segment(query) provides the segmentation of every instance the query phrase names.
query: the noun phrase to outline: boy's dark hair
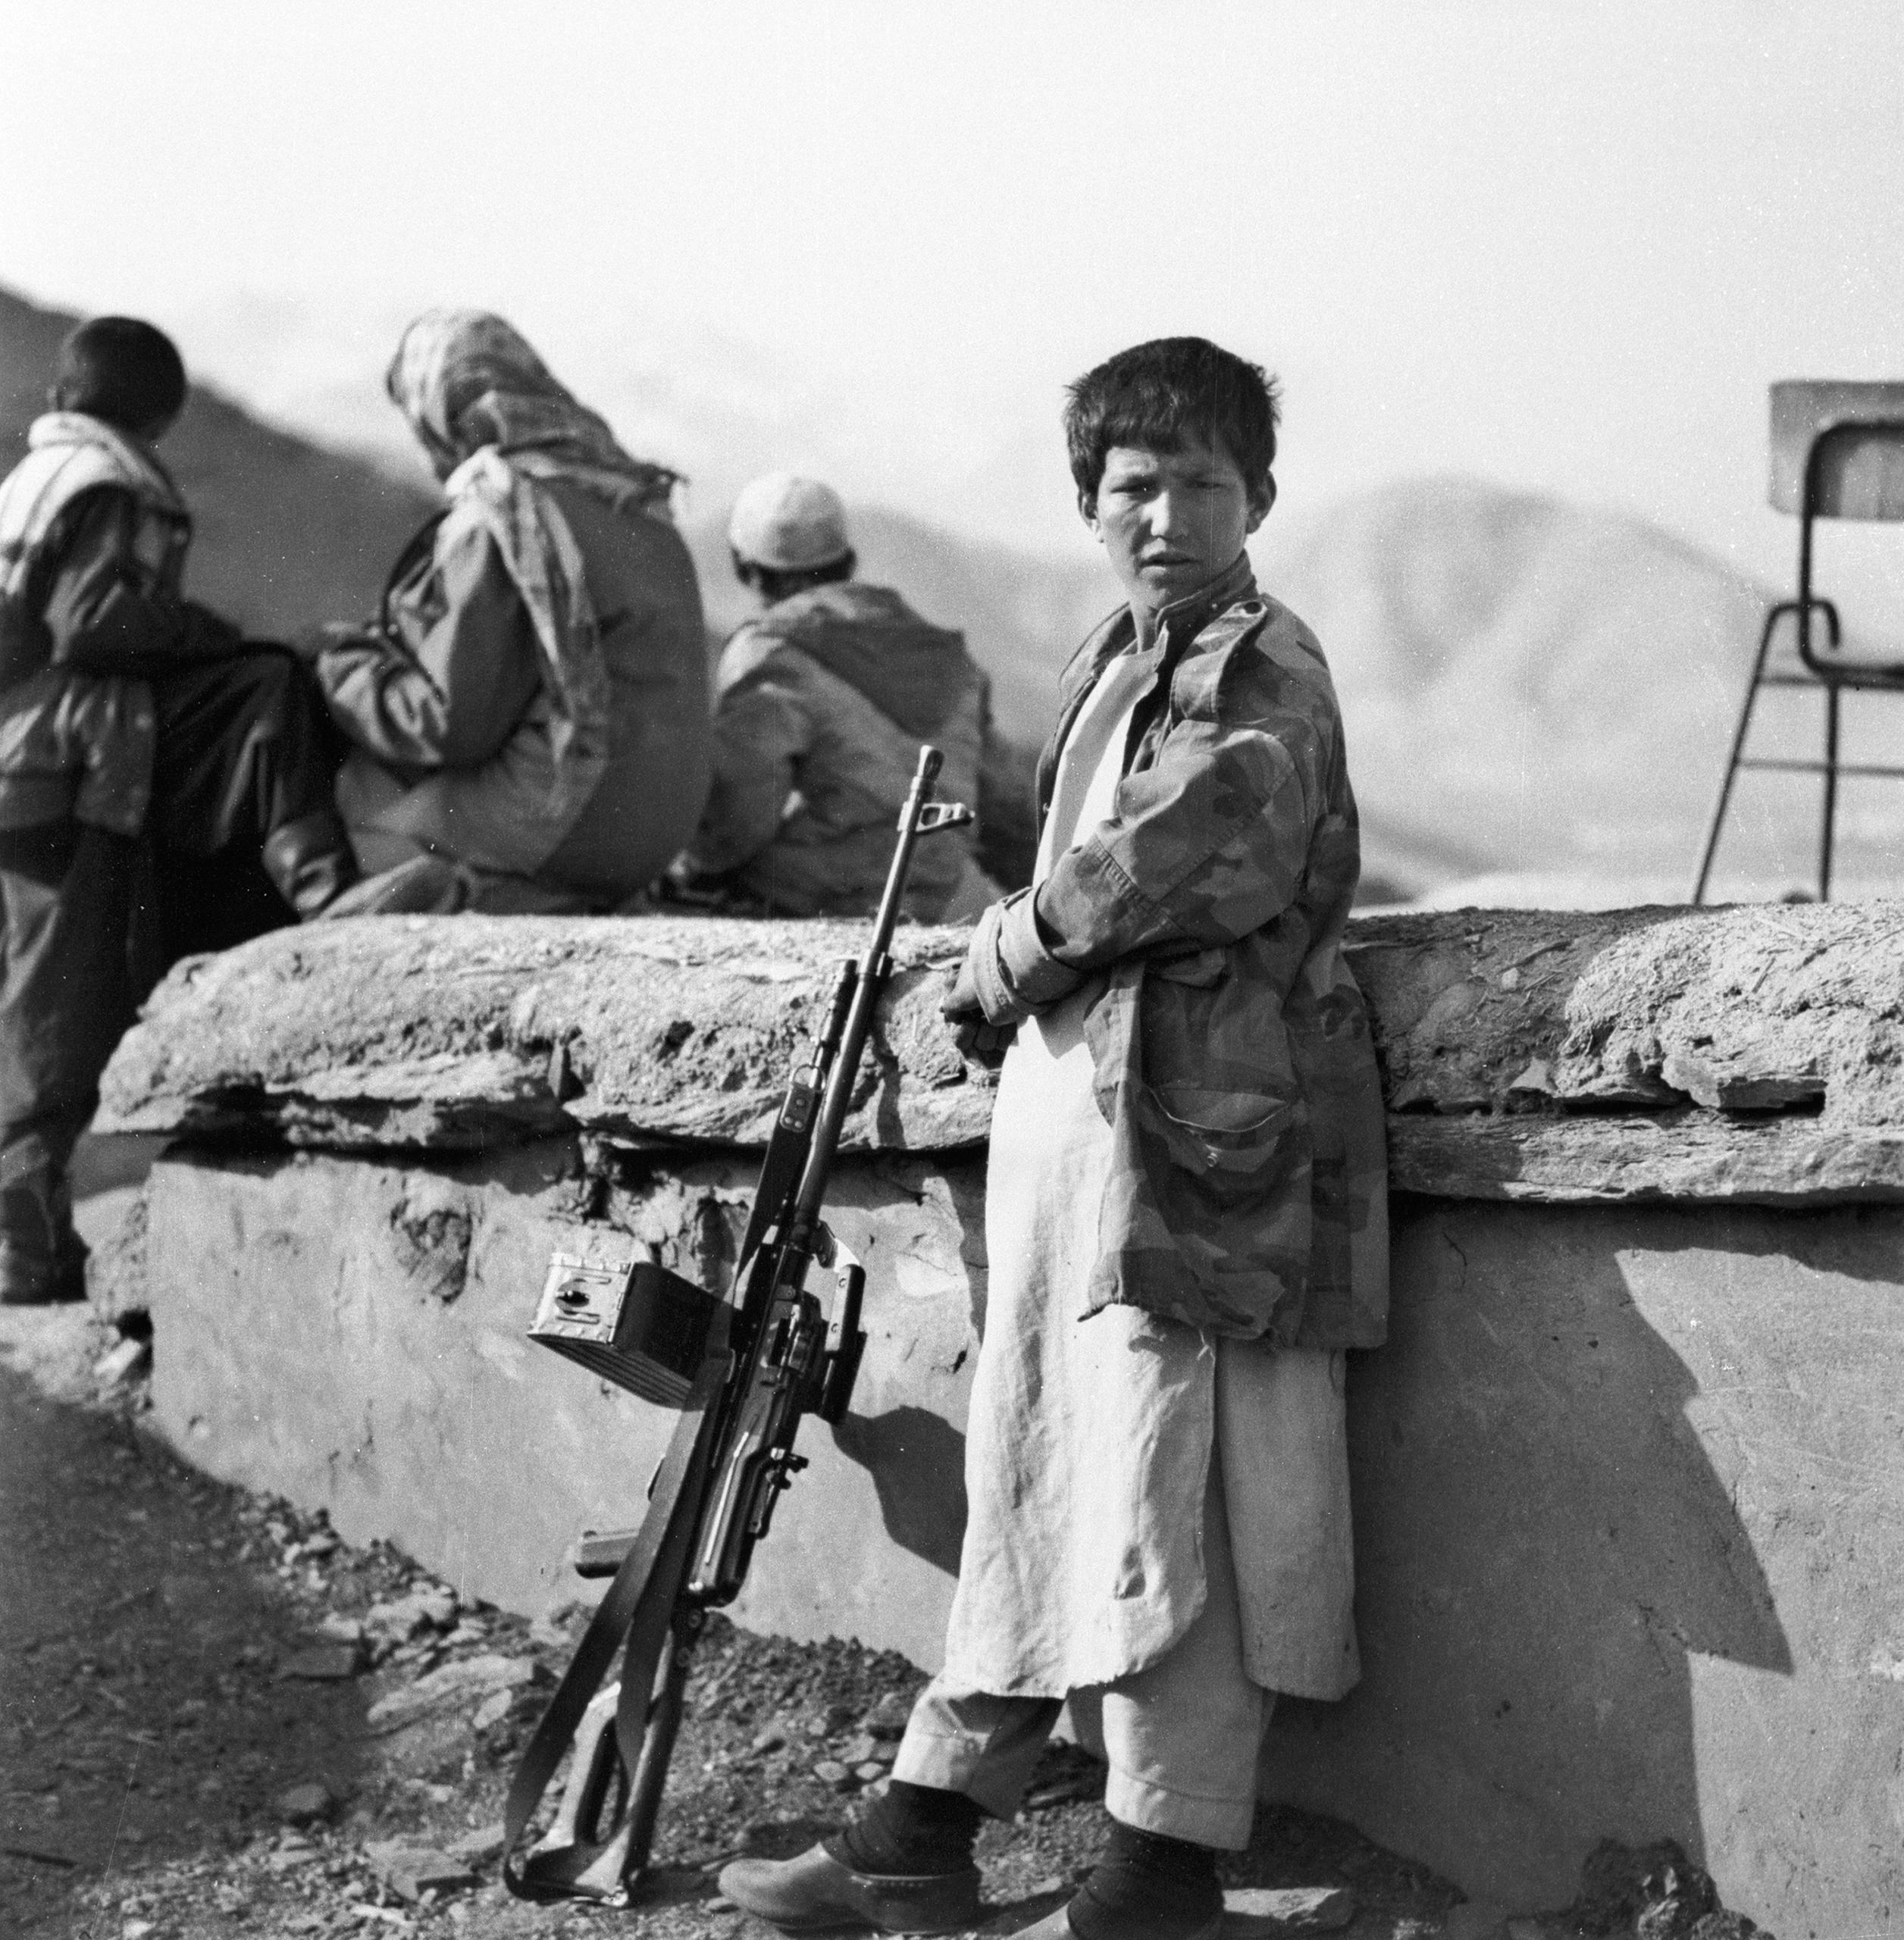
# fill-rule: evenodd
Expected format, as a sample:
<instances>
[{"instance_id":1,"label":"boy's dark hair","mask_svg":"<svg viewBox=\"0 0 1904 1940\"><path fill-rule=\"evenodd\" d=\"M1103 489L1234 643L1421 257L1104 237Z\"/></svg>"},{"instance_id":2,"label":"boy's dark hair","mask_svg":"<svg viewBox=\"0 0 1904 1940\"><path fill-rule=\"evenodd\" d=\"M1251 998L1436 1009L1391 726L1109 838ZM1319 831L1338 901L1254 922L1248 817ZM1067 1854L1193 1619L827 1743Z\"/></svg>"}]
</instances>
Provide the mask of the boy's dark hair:
<instances>
[{"instance_id":1,"label":"boy's dark hair","mask_svg":"<svg viewBox=\"0 0 1904 1940\"><path fill-rule=\"evenodd\" d=\"M1276 457L1280 400L1276 382L1261 368L1198 336L1155 340L1120 352L1069 386L1063 418L1072 474L1080 493L1094 496L1101 481L1107 453L1118 446L1172 451L1190 437L1201 437L1228 452L1252 488L1267 477Z\"/></svg>"},{"instance_id":2,"label":"boy's dark hair","mask_svg":"<svg viewBox=\"0 0 1904 1940\"><path fill-rule=\"evenodd\" d=\"M176 415L185 402L187 385L184 366L176 347L164 333L142 320L108 315L84 322L70 333L60 347L54 383L62 408L97 417L125 431L136 433Z\"/></svg>"}]
</instances>

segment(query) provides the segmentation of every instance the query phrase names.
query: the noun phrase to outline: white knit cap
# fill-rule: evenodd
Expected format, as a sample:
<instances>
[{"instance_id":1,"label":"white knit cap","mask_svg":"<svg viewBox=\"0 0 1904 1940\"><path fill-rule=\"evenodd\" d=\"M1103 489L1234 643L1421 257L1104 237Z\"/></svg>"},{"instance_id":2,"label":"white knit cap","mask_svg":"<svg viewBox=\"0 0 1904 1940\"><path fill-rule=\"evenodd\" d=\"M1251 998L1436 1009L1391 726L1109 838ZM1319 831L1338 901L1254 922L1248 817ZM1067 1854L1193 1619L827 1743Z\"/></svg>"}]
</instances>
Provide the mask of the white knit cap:
<instances>
[{"instance_id":1,"label":"white knit cap","mask_svg":"<svg viewBox=\"0 0 1904 1940\"><path fill-rule=\"evenodd\" d=\"M742 490L734 506L728 527L729 542L734 553L746 562L777 571L801 571L836 563L850 552L844 505L838 494L825 484L785 472L775 472L755 479Z\"/></svg>"}]
</instances>

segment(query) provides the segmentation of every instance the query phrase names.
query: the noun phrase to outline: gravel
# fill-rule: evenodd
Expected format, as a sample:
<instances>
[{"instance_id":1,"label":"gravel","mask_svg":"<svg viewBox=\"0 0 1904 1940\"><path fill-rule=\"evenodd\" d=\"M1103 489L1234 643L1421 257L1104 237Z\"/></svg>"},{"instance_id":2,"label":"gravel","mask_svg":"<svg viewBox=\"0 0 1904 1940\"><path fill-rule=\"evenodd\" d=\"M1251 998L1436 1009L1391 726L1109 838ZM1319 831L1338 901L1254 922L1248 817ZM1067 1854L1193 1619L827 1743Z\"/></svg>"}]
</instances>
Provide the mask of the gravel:
<instances>
[{"instance_id":1,"label":"gravel","mask_svg":"<svg viewBox=\"0 0 1904 1940\"><path fill-rule=\"evenodd\" d=\"M750 1635L714 1616L697 1656L647 1887L629 1911L512 1901L499 1881L503 1801L512 1766L587 1619L578 1606L535 1623L459 1597L388 1545L352 1548L318 1516L216 1484L184 1466L142 1430L139 1382L108 1391L50 1376L98 1359L102 1342L66 1316L36 1323L10 1310L1 1328L0 1524L0 1895L9 1940L265 1940L410 1935L479 1940L631 1932L659 1940L766 1940L716 1889L719 1868L734 1855L792 1856L841 1824L886 1776L923 1673L903 1658L834 1638L811 1644ZM1347 1889L1355 1907L1350 1940L1430 1940L1460 1895L1452 1885L1330 1819L1267 1807L1248 1851L1223 1863L1230 1887ZM1104 1767L1072 1744L1048 1747L1016 1823L988 1823L978 1843L994 1935L1016 1931L1060 1904L1091 1864L1104 1835ZM1580 1933L1639 1878L1608 1858L1578 1904L1541 1935ZM1649 1853L1639 1871L1650 1878L1677 1855ZM1676 1890L1699 1898L1681 1860Z\"/></svg>"}]
</instances>

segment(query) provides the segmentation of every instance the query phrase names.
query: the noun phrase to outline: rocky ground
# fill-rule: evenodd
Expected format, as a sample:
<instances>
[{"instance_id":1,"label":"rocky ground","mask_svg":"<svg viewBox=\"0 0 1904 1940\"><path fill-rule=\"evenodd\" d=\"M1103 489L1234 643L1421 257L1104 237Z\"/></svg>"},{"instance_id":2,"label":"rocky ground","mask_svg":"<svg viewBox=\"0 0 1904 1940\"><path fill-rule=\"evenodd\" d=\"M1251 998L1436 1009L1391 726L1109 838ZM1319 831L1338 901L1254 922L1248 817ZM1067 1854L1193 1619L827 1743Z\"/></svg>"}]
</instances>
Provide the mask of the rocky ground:
<instances>
[{"instance_id":1,"label":"rocky ground","mask_svg":"<svg viewBox=\"0 0 1904 1940\"><path fill-rule=\"evenodd\" d=\"M718 1619L698 1660L660 1832L653 1889L628 1911L514 1901L499 1881L501 1802L515 1756L570 1652L581 1616L536 1626L493 1609L468 1606L387 1547L352 1550L317 1519L211 1482L182 1464L142 1428L142 1346L79 1310L4 1310L0 1325L0 1931L13 1940L199 1940L199 1936L451 1935L467 1940L632 1932L664 1940L746 1935L752 1924L717 1895L717 1872L736 1853L792 1854L843 1820L857 1792L881 1781L920 1672L898 1656L750 1636ZM1239 1935L1333 1930L1358 1940L1558 1940L1561 1935L1639 1932L1645 1940L1736 1940L1750 1926L1715 1910L1708 1881L1669 1851L1602 1854L1574 1909L1542 1919L1461 1904L1456 1888L1332 1820L1266 1809L1227 1883L1254 1892ZM979 1846L994 1934L1013 1932L1060 1903L1102 1837L1102 1768L1072 1748L1054 1747L1017 1823L988 1828Z\"/></svg>"}]
</instances>

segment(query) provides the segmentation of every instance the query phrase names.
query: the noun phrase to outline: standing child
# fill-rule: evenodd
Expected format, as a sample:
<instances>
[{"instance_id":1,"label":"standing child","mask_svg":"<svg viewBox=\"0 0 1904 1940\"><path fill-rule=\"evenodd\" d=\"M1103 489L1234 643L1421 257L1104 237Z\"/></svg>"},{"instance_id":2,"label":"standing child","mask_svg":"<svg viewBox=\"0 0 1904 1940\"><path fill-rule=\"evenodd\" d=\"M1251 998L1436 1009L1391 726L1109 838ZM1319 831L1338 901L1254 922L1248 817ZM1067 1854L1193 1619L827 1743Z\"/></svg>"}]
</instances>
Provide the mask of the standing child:
<instances>
[{"instance_id":1,"label":"standing child","mask_svg":"<svg viewBox=\"0 0 1904 1940\"><path fill-rule=\"evenodd\" d=\"M739 1904L790 1929L852 1923L891 1932L952 1931L980 1918L971 1847L983 1815L1012 1816L1063 1701L1098 1729L1107 1754L1110 1836L1100 1863L1070 1903L1032 1931L1051 1940L1209 1940L1221 1921L1217 1854L1248 1842L1260 1735L1276 1691L1333 1699L1357 1678L1344 1412L1344 1350L1380 1343L1387 1310L1383 1109L1365 1011L1341 948L1360 863L1339 713L1323 655L1299 619L1256 588L1244 546L1273 503L1277 403L1262 371L1200 338L1144 343L1108 361L1073 386L1065 422L1080 509L1121 580L1128 603L1088 639L1061 681L1060 724L1040 765L1041 845L1035 884L982 917L947 1011L980 1051L1008 1040L991 1131L986 1213L991 1288L966 1444L969 1514L943 1669L916 1705L889 1788L847 1832L794 1861L736 1861L722 1886Z\"/></svg>"}]
</instances>

